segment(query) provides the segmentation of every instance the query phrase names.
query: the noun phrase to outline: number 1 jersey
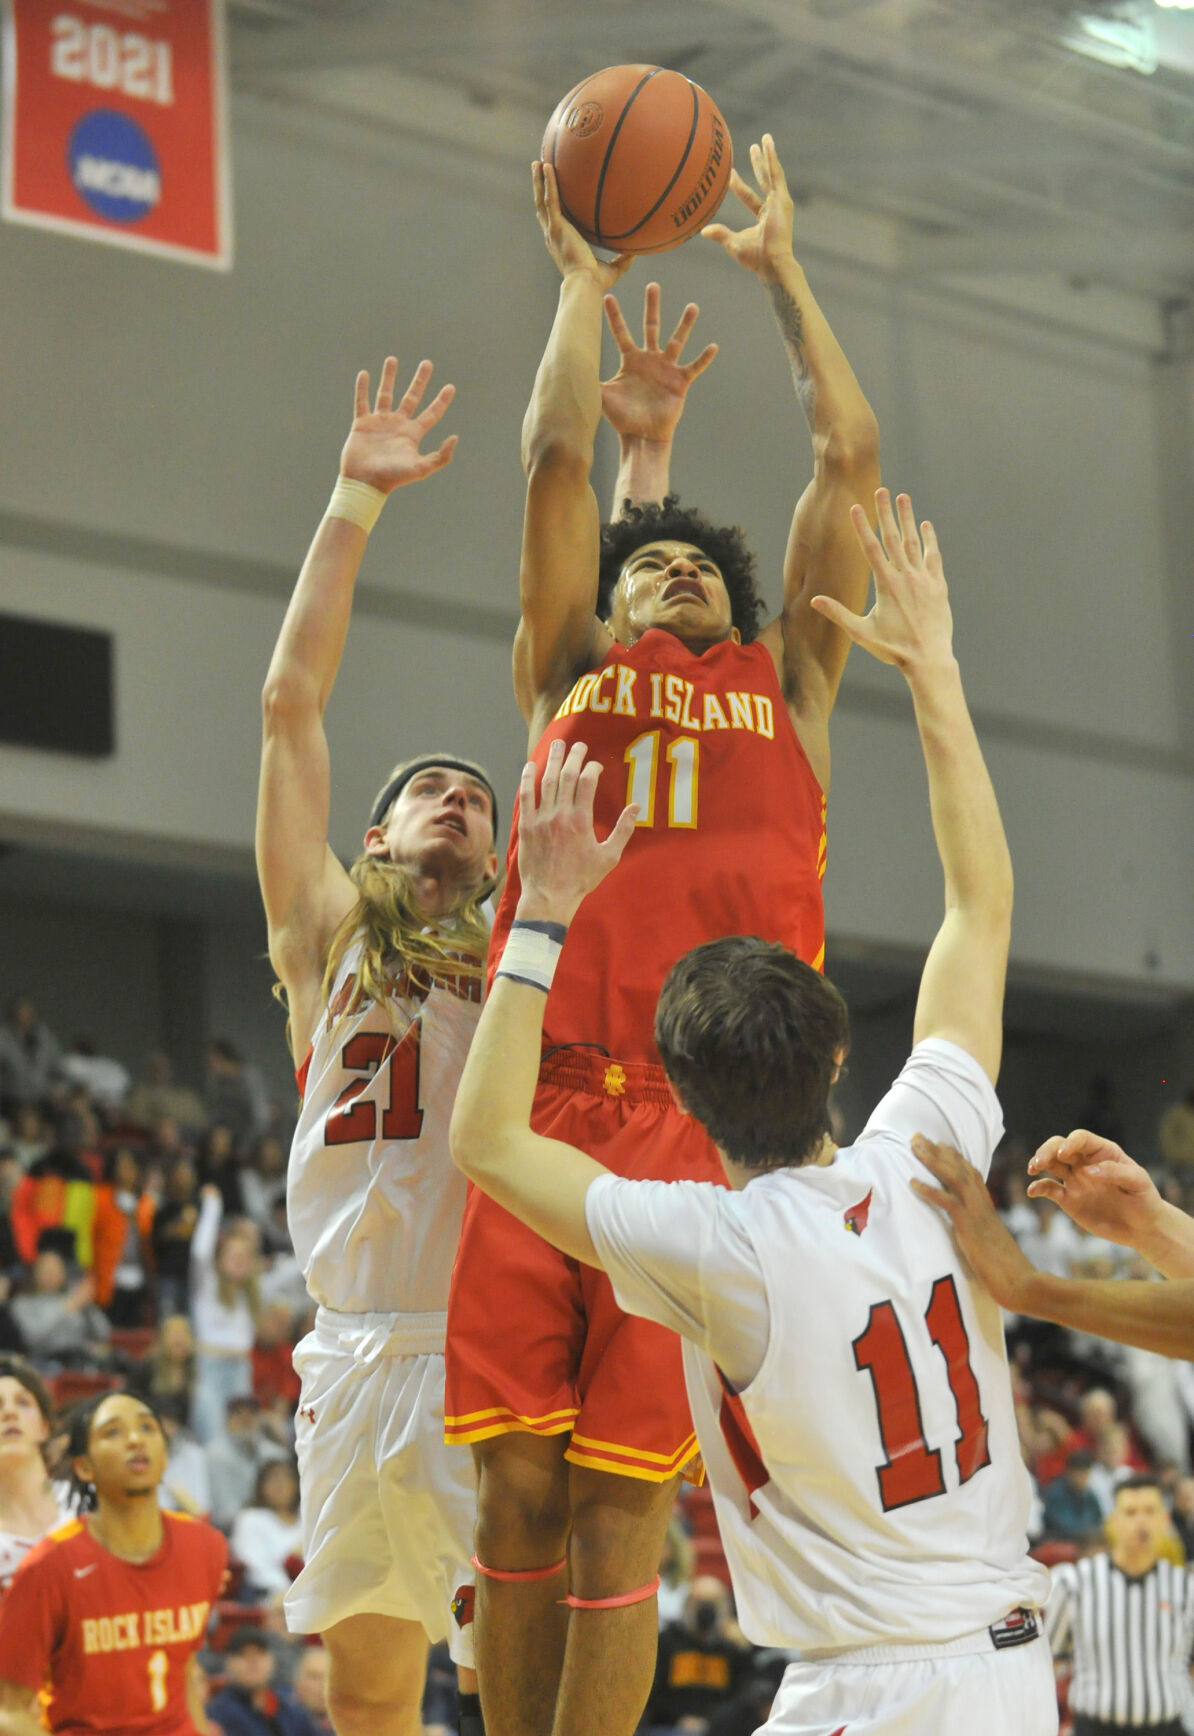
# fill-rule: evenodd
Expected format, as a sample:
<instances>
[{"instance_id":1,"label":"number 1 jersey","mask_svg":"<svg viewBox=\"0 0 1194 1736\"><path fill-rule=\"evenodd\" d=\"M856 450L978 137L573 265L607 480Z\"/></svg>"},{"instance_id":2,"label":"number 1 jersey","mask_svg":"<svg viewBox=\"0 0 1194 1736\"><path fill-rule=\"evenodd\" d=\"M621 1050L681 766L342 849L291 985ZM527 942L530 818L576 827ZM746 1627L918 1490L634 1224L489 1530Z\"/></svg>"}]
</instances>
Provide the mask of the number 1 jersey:
<instances>
[{"instance_id":1,"label":"number 1 jersey","mask_svg":"<svg viewBox=\"0 0 1194 1736\"><path fill-rule=\"evenodd\" d=\"M824 963L824 922L821 885L825 864L825 801L787 714L773 659L765 645L725 642L697 655L667 630L651 629L631 647L615 643L599 668L579 678L533 751L541 773L553 740L582 741L603 767L594 809L599 835L606 835L629 800L639 804L639 821L616 872L587 897L574 919L546 1007L543 1045L600 1044L614 1060L659 1063L652 1030L658 993L672 964L698 944L729 934L752 934L785 944L818 970ZM507 863L508 876L494 928L490 967L500 957L519 896L516 812Z\"/></svg>"}]
</instances>

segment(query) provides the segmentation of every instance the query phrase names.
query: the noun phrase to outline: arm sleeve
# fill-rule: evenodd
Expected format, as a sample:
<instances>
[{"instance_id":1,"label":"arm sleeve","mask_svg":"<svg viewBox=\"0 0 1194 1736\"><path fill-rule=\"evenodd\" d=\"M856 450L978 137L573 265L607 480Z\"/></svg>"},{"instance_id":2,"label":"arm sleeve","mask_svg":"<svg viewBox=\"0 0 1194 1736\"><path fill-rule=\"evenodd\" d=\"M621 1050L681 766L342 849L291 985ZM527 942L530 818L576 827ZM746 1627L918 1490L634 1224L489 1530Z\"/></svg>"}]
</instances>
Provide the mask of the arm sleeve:
<instances>
[{"instance_id":1,"label":"arm sleeve","mask_svg":"<svg viewBox=\"0 0 1194 1736\"><path fill-rule=\"evenodd\" d=\"M50 1674L50 1663L59 1632L60 1592L56 1573L45 1556L27 1560L18 1570L0 1605L0 1678L36 1692L44 1686Z\"/></svg>"},{"instance_id":2,"label":"arm sleeve","mask_svg":"<svg viewBox=\"0 0 1194 1736\"><path fill-rule=\"evenodd\" d=\"M627 1180L610 1174L595 1179L585 1195L586 1223L620 1306L628 1313L648 1318L672 1329L704 1350L736 1388L750 1384L762 1363L770 1336L766 1292L761 1266L733 1204L736 1196L709 1183Z\"/></svg>"},{"instance_id":3,"label":"arm sleeve","mask_svg":"<svg viewBox=\"0 0 1194 1736\"><path fill-rule=\"evenodd\" d=\"M936 1143L950 1144L985 1177L989 1171L992 1155L1003 1133L1003 1118L998 1098L984 1069L967 1051L942 1038L928 1038L916 1046L891 1089L875 1108L856 1144L879 1135L894 1136L906 1145L917 1132Z\"/></svg>"},{"instance_id":4,"label":"arm sleeve","mask_svg":"<svg viewBox=\"0 0 1194 1736\"><path fill-rule=\"evenodd\" d=\"M1066 1563L1052 1569L1050 1594L1045 1611L1045 1630L1054 1657L1066 1656L1072 1650L1074 1597L1076 1586L1074 1569Z\"/></svg>"}]
</instances>

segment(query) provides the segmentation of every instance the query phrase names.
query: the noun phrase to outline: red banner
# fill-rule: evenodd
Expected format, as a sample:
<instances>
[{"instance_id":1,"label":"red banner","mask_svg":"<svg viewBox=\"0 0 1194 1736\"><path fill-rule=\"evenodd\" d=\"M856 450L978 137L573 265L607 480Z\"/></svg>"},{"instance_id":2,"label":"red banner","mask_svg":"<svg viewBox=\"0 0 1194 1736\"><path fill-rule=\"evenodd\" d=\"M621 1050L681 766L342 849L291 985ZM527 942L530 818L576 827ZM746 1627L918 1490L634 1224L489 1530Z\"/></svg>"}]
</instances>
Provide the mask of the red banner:
<instances>
[{"instance_id":1,"label":"red banner","mask_svg":"<svg viewBox=\"0 0 1194 1736\"><path fill-rule=\"evenodd\" d=\"M223 0L8 0L4 41L5 105L3 216L10 220L224 269L231 265L231 223L227 160Z\"/></svg>"}]
</instances>

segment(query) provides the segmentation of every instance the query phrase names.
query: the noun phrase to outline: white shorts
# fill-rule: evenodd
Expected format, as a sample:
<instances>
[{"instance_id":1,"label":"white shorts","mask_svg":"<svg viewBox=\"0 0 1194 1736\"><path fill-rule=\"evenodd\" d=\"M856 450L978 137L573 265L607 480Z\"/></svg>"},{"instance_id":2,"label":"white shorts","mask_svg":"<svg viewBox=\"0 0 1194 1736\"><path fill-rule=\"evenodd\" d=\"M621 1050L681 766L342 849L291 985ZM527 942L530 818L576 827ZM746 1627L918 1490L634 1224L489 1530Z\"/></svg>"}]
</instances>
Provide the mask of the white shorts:
<instances>
[{"instance_id":1,"label":"white shorts","mask_svg":"<svg viewBox=\"0 0 1194 1736\"><path fill-rule=\"evenodd\" d=\"M351 1616L369 1612L421 1623L432 1643L446 1638L456 1664L473 1668L472 1624L460 1627L450 1608L458 1591L471 1585L477 1478L470 1450L444 1444L444 1315L346 1315L319 1308L314 1329L296 1348L293 1361L302 1383L296 1426L305 1566L284 1596L287 1627L297 1633L318 1633Z\"/></svg>"},{"instance_id":2,"label":"white shorts","mask_svg":"<svg viewBox=\"0 0 1194 1736\"><path fill-rule=\"evenodd\" d=\"M859 1662L855 1653L842 1661L796 1662L787 1669L767 1722L758 1736L942 1736L949 1731L964 1731L966 1736L1057 1736L1059 1725L1057 1696L1050 1648L1043 1634L1032 1642L996 1651L983 1629L981 1635L940 1647L874 1648Z\"/></svg>"}]
</instances>

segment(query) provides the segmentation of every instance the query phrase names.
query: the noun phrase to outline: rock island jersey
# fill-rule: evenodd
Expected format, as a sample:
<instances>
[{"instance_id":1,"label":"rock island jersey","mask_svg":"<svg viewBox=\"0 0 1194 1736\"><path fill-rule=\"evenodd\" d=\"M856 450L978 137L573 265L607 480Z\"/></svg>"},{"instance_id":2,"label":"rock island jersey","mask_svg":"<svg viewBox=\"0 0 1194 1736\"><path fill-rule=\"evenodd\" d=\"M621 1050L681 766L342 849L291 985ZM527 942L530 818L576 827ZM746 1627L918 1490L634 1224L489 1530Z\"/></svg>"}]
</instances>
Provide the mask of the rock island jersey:
<instances>
[{"instance_id":1,"label":"rock island jersey","mask_svg":"<svg viewBox=\"0 0 1194 1736\"><path fill-rule=\"evenodd\" d=\"M287 1183L287 1214L293 1242L310 1294L321 1306L344 1313L428 1314L445 1311L465 1196L465 1183L451 1161L447 1136L455 1093L480 1012L481 982L463 977L427 989L397 975L390 1010L370 1000L346 1017L361 953L359 941L348 948L299 1076L302 1105L293 1141Z\"/></svg>"},{"instance_id":2,"label":"rock island jersey","mask_svg":"<svg viewBox=\"0 0 1194 1736\"><path fill-rule=\"evenodd\" d=\"M576 915L547 1003L544 1049L572 1043L599 1043L617 1060L659 1064L652 1034L658 992L671 965L694 946L729 933L752 933L787 944L816 969L824 964L824 925L821 884L826 862L825 798L789 719L773 658L765 645L724 642L698 655L665 629L651 629L630 647L615 642L598 669L579 677L533 751L541 771L553 740L583 741L603 767L594 806L599 834L609 832L626 801L637 801L641 816L617 872L589 897ZM500 958L520 892L516 823L511 830L507 880L494 929L491 962Z\"/></svg>"},{"instance_id":3,"label":"rock island jersey","mask_svg":"<svg viewBox=\"0 0 1194 1736\"><path fill-rule=\"evenodd\" d=\"M23 1562L0 1606L0 1677L36 1692L50 1685L49 1729L74 1735L117 1731L123 1736L195 1736L186 1700L187 1661L203 1646L210 1610L218 1599L227 1559L226 1541L211 1525L178 1514L162 1513L163 1539L160 1549L146 1561L127 1562L98 1545L83 1519L72 1519L46 1536Z\"/></svg>"}]
</instances>

